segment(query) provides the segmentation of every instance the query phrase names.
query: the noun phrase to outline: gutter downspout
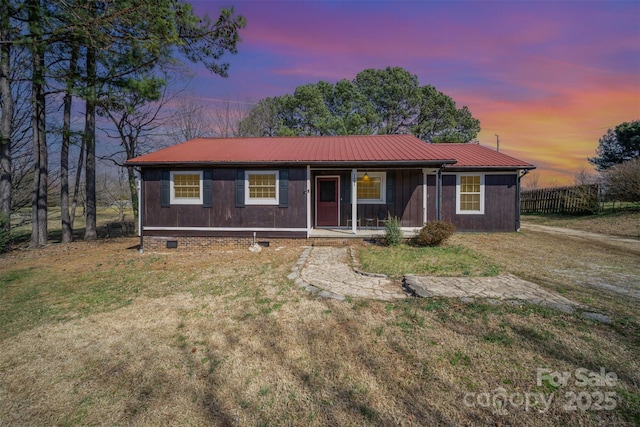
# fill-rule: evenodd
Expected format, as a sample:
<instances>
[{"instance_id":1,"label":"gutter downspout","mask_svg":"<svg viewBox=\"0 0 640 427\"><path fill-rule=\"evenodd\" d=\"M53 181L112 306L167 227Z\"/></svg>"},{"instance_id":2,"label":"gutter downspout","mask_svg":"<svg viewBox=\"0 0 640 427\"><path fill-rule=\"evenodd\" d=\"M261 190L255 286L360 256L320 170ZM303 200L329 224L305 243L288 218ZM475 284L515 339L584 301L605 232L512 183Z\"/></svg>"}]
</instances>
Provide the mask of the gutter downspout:
<instances>
[{"instance_id":1,"label":"gutter downspout","mask_svg":"<svg viewBox=\"0 0 640 427\"><path fill-rule=\"evenodd\" d=\"M517 183L516 206L516 232L520 232L521 218L521 179L530 172L527 168L522 171L518 171Z\"/></svg>"}]
</instances>

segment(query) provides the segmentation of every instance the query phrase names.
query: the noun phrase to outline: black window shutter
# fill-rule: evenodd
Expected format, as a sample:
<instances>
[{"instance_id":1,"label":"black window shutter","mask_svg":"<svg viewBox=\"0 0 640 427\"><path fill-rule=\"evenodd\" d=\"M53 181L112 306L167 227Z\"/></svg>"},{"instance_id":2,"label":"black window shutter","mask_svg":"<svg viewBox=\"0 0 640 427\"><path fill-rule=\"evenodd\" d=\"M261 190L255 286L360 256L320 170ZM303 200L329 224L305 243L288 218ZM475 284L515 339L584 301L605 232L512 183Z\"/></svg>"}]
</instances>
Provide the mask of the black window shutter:
<instances>
[{"instance_id":1,"label":"black window shutter","mask_svg":"<svg viewBox=\"0 0 640 427\"><path fill-rule=\"evenodd\" d=\"M342 176L342 199L344 203L350 203L351 185L351 173L347 173Z\"/></svg>"},{"instance_id":2,"label":"black window shutter","mask_svg":"<svg viewBox=\"0 0 640 427\"><path fill-rule=\"evenodd\" d=\"M386 203L393 203L394 201L395 183L395 172L393 171L389 171L386 175Z\"/></svg>"},{"instance_id":3,"label":"black window shutter","mask_svg":"<svg viewBox=\"0 0 640 427\"><path fill-rule=\"evenodd\" d=\"M212 186L213 182L213 170L205 170L203 173L203 208L212 208L212 199L213 193L212 195L213 190Z\"/></svg>"},{"instance_id":4,"label":"black window shutter","mask_svg":"<svg viewBox=\"0 0 640 427\"><path fill-rule=\"evenodd\" d=\"M245 207L245 171L238 168L236 178L236 207L241 208Z\"/></svg>"},{"instance_id":5,"label":"black window shutter","mask_svg":"<svg viewBox=\"0 0 640 427\"><path fill-rule=\"evenodd\" d=\"M170 172L167 170L162 170L161 175L161 207L170 207Z\"/></svg>"},{"instance_id":6,"label":"black window shutter","mask_svg":"<svg viewBox=\"0 0 640 427\"><path fill-rule=\"evenodd\" d=\"M288 179L289 171L285 169L279 171L279 208L288 208Z\"/></svg>"}]
</instances>

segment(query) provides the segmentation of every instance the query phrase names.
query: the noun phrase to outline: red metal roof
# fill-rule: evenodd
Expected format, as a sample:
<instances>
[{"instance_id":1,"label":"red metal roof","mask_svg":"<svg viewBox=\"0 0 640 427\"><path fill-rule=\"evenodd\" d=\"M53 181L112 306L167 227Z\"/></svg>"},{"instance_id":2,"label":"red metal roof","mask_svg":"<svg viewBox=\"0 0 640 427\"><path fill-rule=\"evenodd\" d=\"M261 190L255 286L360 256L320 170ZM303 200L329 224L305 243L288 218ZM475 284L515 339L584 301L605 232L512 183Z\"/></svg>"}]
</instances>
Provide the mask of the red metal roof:
<instances>
[{"instance_id":1,"label":"red metal roof","mask_svg":"<svg viewBox=\"0 0 640 427\"><path fill-rule=\"evenodd\" d=\"M452 158L458 160L453 167L511 167L525 169L536 168L533 165L487 147L473 143L464 144L456 143L440 143L436 144L427 144L430 150L437 156L445 158Z\"/></svg>"},{"instance_id":2,"label":"red metal roof","mask_svg":"<svg viewBox=\"0 0 640 427\"><path fill-rule=\"evenodd\" d=\"M429 144L411 135L372 135L368 136L283 137L253 138L199 138L189 141L129 160L128 164L142 166L189 164L265 164L274 163L330 164L386 163L404 163L416 165L453 164L457 167L486 167L531 168L535 166L485 147L475 144Z\"/></svg>"}]
</instances>

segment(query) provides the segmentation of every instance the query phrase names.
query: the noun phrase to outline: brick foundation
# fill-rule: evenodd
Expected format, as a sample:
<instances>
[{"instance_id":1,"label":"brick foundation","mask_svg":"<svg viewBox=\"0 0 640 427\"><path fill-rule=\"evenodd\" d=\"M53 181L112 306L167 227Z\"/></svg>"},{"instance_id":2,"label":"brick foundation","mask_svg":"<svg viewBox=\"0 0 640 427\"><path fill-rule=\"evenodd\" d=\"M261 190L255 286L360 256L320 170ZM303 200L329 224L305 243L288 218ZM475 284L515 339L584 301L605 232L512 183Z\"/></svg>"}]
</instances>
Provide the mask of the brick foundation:
<instances>
[{"instance_id":1,"label":"brick foundation","mask_svg":"<svg viewBox=\"0 0 640 427\"><path fill-rule=\"evenodd\" d=\"M172 250L181 251L194 251L219 248L228 249L246 249L253 244L253 238L247 237L197 237L193 236L185 237L169 237L145 236L143 239L143 250L153 252L163 252ZM347 239L337 238L311 238L307 239L277 238L265 238L255 240L258 242L268 242L270 247L299 246L342 246L359 245L364 244L365 239L361 238L351 238ZM176 248L168 248L168 242L177 242Z\"/></svg>"}]
</instances>

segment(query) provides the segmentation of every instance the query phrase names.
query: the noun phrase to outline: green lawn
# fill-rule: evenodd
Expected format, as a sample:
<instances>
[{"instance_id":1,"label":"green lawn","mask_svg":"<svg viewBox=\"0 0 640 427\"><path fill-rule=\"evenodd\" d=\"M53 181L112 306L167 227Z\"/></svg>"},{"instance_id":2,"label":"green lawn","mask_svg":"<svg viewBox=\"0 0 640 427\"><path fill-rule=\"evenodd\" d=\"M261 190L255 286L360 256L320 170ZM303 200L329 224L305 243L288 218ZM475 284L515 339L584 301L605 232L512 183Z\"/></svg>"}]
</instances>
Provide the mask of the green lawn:
<instances>
[{"instance_id":1,"label":"green lawn","mask_svg":"<svg viewBox=\"0 0 640 427\"><path fill-rule=\"evenodd\" d=\"M393 278L399 278L406 274L442 276L495 276L502 272L500 268L492 263L485 257L471 250L460 245L446 245L434 247L417 247L406 245L401 245L393 247L377 246L370 245L359 249L358 254L363 270L368 272L385 274Z\"/></svg>"}]
</instances>

